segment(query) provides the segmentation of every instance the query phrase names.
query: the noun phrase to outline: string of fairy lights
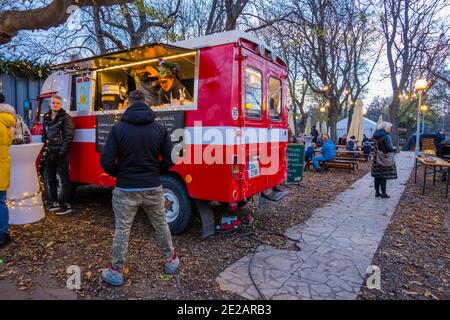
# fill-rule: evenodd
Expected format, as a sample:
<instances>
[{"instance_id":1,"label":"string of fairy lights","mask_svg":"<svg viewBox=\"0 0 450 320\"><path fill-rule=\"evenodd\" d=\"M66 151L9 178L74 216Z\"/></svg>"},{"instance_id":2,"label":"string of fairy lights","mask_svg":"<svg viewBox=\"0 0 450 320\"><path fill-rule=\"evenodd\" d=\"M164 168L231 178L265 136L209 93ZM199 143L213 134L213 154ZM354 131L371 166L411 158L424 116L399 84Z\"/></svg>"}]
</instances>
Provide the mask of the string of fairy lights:
<instances>
[{"instance_id":1,"label":"string of fairy lights","mask_svg":"<svg viewBox=\"0 0 450 320\"><path fill-rule=\"evenodd\" d=\"M41 191L37 191L31 194L27 192L24 192L22 198L7 198L6 201L7 207L12 210L16 209L16 208L20 209L27 208L30 210L35 207L38 206L43 209L42 197L41 196Z\"/></svg>"}]
</instances>

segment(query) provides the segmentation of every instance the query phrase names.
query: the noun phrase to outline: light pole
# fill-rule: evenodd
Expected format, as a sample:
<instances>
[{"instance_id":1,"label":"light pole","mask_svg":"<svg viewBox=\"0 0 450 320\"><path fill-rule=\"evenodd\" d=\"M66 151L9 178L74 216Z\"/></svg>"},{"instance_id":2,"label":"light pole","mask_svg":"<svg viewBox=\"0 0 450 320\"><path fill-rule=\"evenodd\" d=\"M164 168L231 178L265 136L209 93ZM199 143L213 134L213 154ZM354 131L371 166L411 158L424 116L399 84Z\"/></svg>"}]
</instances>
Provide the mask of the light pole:
<instances>
[{"instance_id":1,"label":"light pole","mask_svg":"<svg viewBox=\"0 0 450 320\"><path fill-rule=\"evenodd\" d=\"M424 131L424 125L425 127L424 118L425 113L428 109L428 106L424 104L420 106L420 109L422 113L422 125L421 132L423 135Z\"/></svg>"},{"instance_id":2,"label":"light pole","mask_svg":"<svg viewBox=\"0 0 450 320\"><path fill-rule=\"evenodd\" d=\"M422 95L422 91L426 89L427 87L427 81L424 79L417 79L415 83L415 88L417 92L418 90L419 97L417 113L417 120L416 137L415 156L418 156L420 149L420 110Z\"/></svg>"}]
</instances>

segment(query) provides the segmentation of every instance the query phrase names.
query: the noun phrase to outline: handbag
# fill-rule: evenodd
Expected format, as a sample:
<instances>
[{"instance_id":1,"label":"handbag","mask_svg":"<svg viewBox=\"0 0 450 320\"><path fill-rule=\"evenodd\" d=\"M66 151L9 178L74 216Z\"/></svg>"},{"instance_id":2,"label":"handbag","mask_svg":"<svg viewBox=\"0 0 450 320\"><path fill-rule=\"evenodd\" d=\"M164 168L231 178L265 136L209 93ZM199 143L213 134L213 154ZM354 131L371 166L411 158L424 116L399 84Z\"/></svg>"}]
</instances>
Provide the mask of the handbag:
<instances>
[{"instance_id":1,"label":"handbag","mask_svg":"<svg viewBox=\"0 0 450 320\"><path fill-rule=\"evenodd\" d=\"M16 126L14 127L13 134L13 143L11 144L27 144L31 142L31 135L30 131L28 127L25 123L23 119L20 115L16 115Z\"/></svg>"},{"instance_id":2,"label":"handbag","mask_svg":"<svg viewBox=\"0 0 450 320\"><path fill-rule=\"evenodd\" d=\"M384 153L379 150L377 150L376 163L384 167L389 167L394 166L395 162L394 153L392 152Z\"/></svg>"}]
</instances>

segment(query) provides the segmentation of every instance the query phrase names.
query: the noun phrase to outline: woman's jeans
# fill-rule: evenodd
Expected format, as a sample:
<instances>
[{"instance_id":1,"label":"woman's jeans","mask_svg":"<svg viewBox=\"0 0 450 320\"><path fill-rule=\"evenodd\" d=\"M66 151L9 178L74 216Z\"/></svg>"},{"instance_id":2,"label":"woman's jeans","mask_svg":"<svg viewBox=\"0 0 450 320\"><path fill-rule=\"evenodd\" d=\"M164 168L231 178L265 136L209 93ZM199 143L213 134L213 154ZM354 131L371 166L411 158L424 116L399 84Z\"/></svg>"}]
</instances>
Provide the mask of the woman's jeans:
<instances>
[{"instance_id":1,"label":"woman's jeans","mask_svg":"<svg viewBox=\"0 0 450 320\"><path fill-rule=\"evenodd\" d=\"M8 231L9 216L8 209L6 203L6 191L0 191L0 236L1 236L5 235Z\"/></svg>"},{"instance_id":2,"label":"woman's jeans","mask_svg":"<svg viewBox=\"0 0 450 320\"><path fill-rule=\"evenodd\" d=\"M381 192L382 194L386 194L387 179L383 178L374 178L375 180L375 189L376 193L380 193L380 189L381 187Z\"/></svg>"}]
</instances>

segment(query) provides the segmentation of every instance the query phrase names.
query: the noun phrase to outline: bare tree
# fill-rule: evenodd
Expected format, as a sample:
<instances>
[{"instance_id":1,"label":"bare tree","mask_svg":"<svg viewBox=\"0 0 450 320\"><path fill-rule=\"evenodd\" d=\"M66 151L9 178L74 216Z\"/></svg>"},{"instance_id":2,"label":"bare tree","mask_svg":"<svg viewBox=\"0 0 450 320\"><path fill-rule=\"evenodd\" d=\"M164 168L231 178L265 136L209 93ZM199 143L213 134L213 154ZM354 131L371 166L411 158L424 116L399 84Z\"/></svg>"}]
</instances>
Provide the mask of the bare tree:
<instances>
[{"instance_id":1,"label":"bare tree","mask_svg":"<svg viewBox=\"0 0 450 320\"><path fill-rule=\"evenodd\" d=\"M382 34L386 43L386 52L389 70L389 76L393 93L389 111L390 120L393 124L393 140L398 143L399 108L403 91L413 91L413 83L416 78L426 76L433 85L433 79L439 74L438 70L441 66L448 50L448 25L443 18L439 23L439 13L450 5L448 0L435 1L431 0L383 0L379 2L381 9L381 26Z\"/></svg>"},{"instance_id":2,"label":"bare tree","mask_svg":"<svg viewBox=\"0 0 450 320\"><path fill-rule=\"evenodd\" d=\"M294 55L301 67L304 80L312 93L322 98L323 102L328 108L329 125L332 139L337 142L336 129L338 118L344 105L351 99L356 99L364 93L364 88L368 83L378 56L373 46L375 31L373 27L367 23L368 19L367 7L348 0L339 1L321 0L292 0L294 15L289 19L291 23L287 30L288 41L285 42L285 47L296 51Z\"/></svg>"},{"instance_id":3,"label":"bare tree","mask_svg":"<svg viewBox=\"0 0 450 320\"><path fill-rule=\"evenodd\" d=\"M99 6L109 6L131 2L131 0L53 0L49 5L27 10L6 10L0 13L0 44L4 44L7 43L22 30L36 30L38 29L47 30L52 27L58 26L64 23L68 18L71 12L70 10L70 6L74 6L83 7L96 5Z\"/></svg>"}]
</instances>

